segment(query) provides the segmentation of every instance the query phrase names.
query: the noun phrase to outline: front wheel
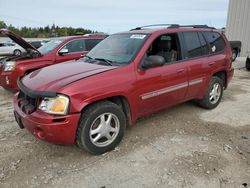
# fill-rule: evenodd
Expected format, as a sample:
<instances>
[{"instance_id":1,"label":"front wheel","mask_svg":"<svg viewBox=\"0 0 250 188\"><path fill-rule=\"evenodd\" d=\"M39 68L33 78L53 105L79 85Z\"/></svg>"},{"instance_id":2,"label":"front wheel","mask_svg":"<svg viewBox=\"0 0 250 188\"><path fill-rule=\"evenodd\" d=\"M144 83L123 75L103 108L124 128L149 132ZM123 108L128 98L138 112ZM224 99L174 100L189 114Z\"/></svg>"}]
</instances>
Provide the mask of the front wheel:
<instances>
[{"instance_id":1,"label":"front wheel","mask_svg":"<svg viewBox=\"0 0 250 188\"><path fill-rule=\"evenodd\" d=\"M96 155L104 153L113 149L119 144L122 139L124 135L126 124L126 119L121 107L111 102L107 101L102 101L104 102L99 102L92 105L86 109L83 113L78 126L76 137L76 142L79 147L85 149L91 153Z\"/></svg>"},{"instance_id":2,"label":"front wheel","mask_svg":"<svg viewBox=\"0 0 250 188\"><path fill-rule=\"evenodd\" d=\"M212 109L216 107L220 102L223 94L223 82L219 77L213 76L209 84L209 86L203 99L199 101L199 105L204 108L208 109Z\"/></svg>"}]
</instances>

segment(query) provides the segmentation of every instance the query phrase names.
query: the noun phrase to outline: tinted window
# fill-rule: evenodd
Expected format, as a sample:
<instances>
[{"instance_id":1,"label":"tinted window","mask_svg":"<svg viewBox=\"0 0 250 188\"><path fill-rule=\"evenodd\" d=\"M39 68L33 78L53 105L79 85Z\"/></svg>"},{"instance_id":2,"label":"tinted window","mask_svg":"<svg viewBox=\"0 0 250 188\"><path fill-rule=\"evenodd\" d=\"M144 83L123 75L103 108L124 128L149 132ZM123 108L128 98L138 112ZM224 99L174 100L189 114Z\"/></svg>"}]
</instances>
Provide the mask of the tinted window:
<instances>
[{"instance_id":1,"label":"tinted window","mask_svg":"<svg viewBox=\"0 0 250 188\"><path fill-rule=\"evenodd\" d=\"M2 43L0 43L0 47L3 47L5 45Z\"/></svg>"},{"instance_id":2,"label":"tinted window","mask_svg":"<svg viewBox=\"0 0 250 188\"><path fill-rule=\"evenodd\" d=\"M62 49L68 49L68 51L69 53L78 52L86 51L85 42L85 40L83 39L77 39L79 40L74 40L66 44Z\"/></svg>"},{"instance_id":3,"label":"tinted window","mask_svg":"<svg viewBox=\"0 0 250 188\"><path fill-rule=\"evenodd\" d=\"M86 46L86 50L89 51L99 43L102 39L86 39L85 42Z\"/></svg>"},{"instance_id":4,"label":"tinted window","mask_svg":"<svg viewBox=\"0 0 250 188\"><path fill-rule=\"evenodd\" d=\"M207 44L205 40L203 35L199 32L198 33L199 37L202 49L202 54L204 55L208 55L209 53L209 49Z\"/></svg>"},{"instance_id":5,"label":"tinted window","mask_svg":"<svg viewBox=\"0 0 250 188\"><path fill-rule=\"evenodd\" d=\"M196 32L185 32L184 34L183 32L184 40L186 45L187 55L188 58L192 58L200 56L204 55L203 54L203 50L198 37L198 33Z\"/></svg>"},{"instance_id":6,"label":"tinted window","mask_svg":"<svg viewBox=\"0 0 250 188\"><path fill-rule=\"evenodd\" d=\"M211 52L214 53L222 51L225 47L225 44L223 39L219 33L215 32L203 32L203 33L205 36L207 40L210 45Z\"/></svg>"}]
</instances>

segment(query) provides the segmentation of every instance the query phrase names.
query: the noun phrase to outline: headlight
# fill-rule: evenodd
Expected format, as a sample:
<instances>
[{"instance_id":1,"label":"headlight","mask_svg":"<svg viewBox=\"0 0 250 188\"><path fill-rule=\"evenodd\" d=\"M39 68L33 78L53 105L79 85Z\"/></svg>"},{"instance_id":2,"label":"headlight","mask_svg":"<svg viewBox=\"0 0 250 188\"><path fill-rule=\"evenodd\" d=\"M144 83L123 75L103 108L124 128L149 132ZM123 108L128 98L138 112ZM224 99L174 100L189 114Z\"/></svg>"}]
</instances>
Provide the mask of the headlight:
<instances>
[{"instance_id":1,"label":"headlight","mask_svg":"<svg viewBox=\"0 0 250 188\"><path fill-rule=\"evenodd\" d=\"M61 95L57 95L57 97L52 98L46 97L42 100L39 106L39 109L47 113L52 114L65 115L67 113L69 104L69 98L65 96Z\"/></svg>"},{"instance_id":2,"label":"headlight","mask_svg":"<svg viewBox=\"0 0 250 188\"><path fill-rule=\"evenodd\" d=\"M14 70L16 62L14 61L8 61L4 63L4 71L7 71L5 72L10 71Z\"/></svg>"}]
</instances>

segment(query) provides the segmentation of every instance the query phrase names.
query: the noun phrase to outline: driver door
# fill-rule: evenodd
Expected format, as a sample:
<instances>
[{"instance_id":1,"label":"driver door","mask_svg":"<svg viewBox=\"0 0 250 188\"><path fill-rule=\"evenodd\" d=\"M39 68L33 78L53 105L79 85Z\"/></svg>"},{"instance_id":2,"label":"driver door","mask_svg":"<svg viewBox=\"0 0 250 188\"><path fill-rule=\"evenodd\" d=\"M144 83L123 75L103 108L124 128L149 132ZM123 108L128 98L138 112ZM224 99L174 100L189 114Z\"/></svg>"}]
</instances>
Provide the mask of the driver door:
<instances>
[{"instance_id":1,"label":"driver door","mask_svg":"<svg viewBox=\"0 0 250 188\"><path fill-rule=\"evenodd\" d=\"M149 54L145 54L146 57L152 55L156 55L163 54L164 49L159 49L160 44L164 43L164 39L170 38L172 45L164 45L170 48L165 50L166 53L172 51L172 50L176 51L177 56L176 59L166 58L169 60L165 60L165 65L158 67L151 68L144 70L139 70L137 73L137 84L136 88L139 88L137 92L139 103L139 109L138 107L139 116L143 116L159 110L179 103L184 100L188 87L188 82L187 65L181 61L181 54L178 35L177 33L173 33L160 36L152 43ZM161 51L161 53L158 52Z\"/></svg>"},{"instance_id":2,"label":"driver door","mask_svg":"<svg viewBox=\"0 0 250 188\"><path fill-rule=\"evenodd\" d=\"M58 63L70 60L78 59L82 58L80 57L84 55L88 52L86 50L85 39L76 39L67 43L61 48L58 51L56 55L56 58L55 63ZM65 52L63 53L59 53L63 51Z\"/></svg>"}]
</instances>

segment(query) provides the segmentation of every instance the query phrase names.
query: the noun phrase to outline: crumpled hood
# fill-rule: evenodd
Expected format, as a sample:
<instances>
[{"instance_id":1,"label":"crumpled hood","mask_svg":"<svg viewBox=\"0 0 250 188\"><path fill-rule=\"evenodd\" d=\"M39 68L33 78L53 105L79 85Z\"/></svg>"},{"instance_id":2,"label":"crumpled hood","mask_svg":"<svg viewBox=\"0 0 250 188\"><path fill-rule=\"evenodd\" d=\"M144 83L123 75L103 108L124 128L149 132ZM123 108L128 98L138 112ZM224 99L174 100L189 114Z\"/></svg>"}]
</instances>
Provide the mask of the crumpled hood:
<instances>
[{"instance_id":1,"label":"crumpled hood","mask_svg":"<svg viewBox=\"0 0 250 188\"><path fill-rule=\"evenodd\" d=\"M23 39L18 35L11 31L7 29L0 29L0 32L5 35L9 37L11 39L16 43L27 51L32 50L38 53L40 57L41 55L41 53L34 47L29 43Z\"/></svg>"},{"instance_id":2,"label":"crumpled hood","mask_svg":"<svg viewBox=\"0 0 250 188\"><path fill-rule=\"evenodd\" d=\"M63 87L74 82L84 78L116 68L117 67L111 66L106 66L94 64L87 63L79 61L71 61L63 63L62 63L43 68L35 71L29 74L22 79L21 80L24 85L28 88L32 90L39 91L53 91L55 92L59 90Z\"/></svg>"}]
</instances>

